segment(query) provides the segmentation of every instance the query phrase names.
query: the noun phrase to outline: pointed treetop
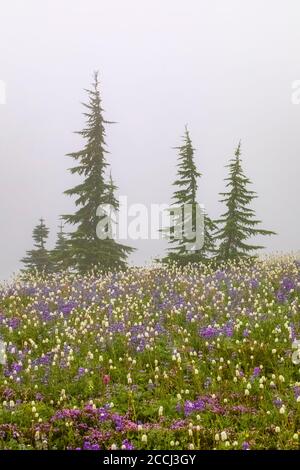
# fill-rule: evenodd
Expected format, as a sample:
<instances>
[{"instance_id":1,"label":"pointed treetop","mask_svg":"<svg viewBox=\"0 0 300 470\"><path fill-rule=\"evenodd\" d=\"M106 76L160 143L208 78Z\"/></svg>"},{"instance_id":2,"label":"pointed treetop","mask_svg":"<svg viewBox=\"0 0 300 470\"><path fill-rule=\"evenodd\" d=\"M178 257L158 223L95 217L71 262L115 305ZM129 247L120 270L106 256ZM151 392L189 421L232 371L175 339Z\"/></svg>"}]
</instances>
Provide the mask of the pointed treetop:
<instances>
[{"instance_id":1,"label":"pointed treetop","mask_svg":"<svg viewBox=\"0 0 300 470\"><path fill-rule=\"evenodd\" d=\"M63 232L64 225L62 219L59 226L58 226L60 233L64 233Z\"/></svg>"},{"instance_id":2,"label":"pointed treetop","mask_svg":"<svg viewBox=\"0 0 300 470\"><path fill-rule=\"evenodd\" d=\"M94 86L96 90L98 89L99 81L99 71L94 71Z\"/></svg>"}]
</instances>

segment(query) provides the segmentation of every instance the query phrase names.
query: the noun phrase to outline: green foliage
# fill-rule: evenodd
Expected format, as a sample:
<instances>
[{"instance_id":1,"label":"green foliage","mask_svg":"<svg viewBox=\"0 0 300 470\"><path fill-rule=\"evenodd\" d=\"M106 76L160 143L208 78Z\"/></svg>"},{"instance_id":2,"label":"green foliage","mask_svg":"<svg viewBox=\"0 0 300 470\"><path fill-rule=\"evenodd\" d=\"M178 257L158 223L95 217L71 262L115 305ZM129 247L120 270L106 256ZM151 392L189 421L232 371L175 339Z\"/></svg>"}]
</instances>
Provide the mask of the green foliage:
<instances>
[{"instance_id":1,"label":"green foliage","mask_svg":"<svg viewBox=\"0 0 300 470\"><path fill-rule=\"evenodd\" d=\"M49 273L52 271L53 267L49 251L45 248L47 237L48 239L49 230L46 226L43 219L42 217L39 224L35 227L33 231L34 249L26 252L26 256L20 260L25 266L24 272L30 272L37 271L39 274L44 273Z\"/></svg>"},{"instance_id":2,"label":"green foliage","mask_svg":"<svg viewBox=\"0 0 300 470\"><path fill-rule=\"evenodd\" d=\"M63 225L61 222L59 229L55 246L51 253L51 257L53 265L53 270L56 272L60 272L64 271L68 269L72 263L70 252L70 243L68 238L66 234L63 229Z\"/></svg>"},{"instance_id":3,"label":"green foliage","mask_svg":"<svg viewBox=\"0 0 300 470\"><path fill-rule=\"evenodd\" d=\"M233 157L227 167L229 170L229 176L224 180L227 181L226 187L229 188L228 192L219 194L224 197L219 201L225 203L227 210L217 222L221 226L216 234L216 239L220 241L218 258L222 260L229 260L242 258L252 256L256 250L263 248L263 246L257 245L252 245L247 242L250 237L261 235L272 235L276 232L255 228L262 222L255 219L255 212L249 206L253 199L257 197L255 192L248 189L248 185L252 183L245 175L242 168L240 142Z\"/></svg>"},{"instance_id":4,"label":"green foliage","mask_svg":"<svg viewBox=\"0 0 300 470\"><path fill-rule=\"evenodd\" d=\"M200 215L203 210L197 202L197 194L198 186L197 179L202 175L198 171L194 159L194 150L188 130L186 126L182 145L175 148L179 151L177 177L173 185L175 188L172 206L181 209L178 213L173 213L173 224L171 227L162 229L164 234L170 235L169 241L171 245L169 255L162 260L166 263L175 262L180 265L184 265L188 263L196 263L206 261L215 251L215 245L213 233L216 228L215 224L209 217L205 211L204 216L204 246L199 250L191 250L186 246L195 244L196 238L190 240L186 238L184 228L190 223L193 232L200 229L197 226L197 214ZM184 205L189 205L191 209L191 216L187 217L184 210ZM171 207L170 212L174 212Z\"/></svg>"}]
</instances>

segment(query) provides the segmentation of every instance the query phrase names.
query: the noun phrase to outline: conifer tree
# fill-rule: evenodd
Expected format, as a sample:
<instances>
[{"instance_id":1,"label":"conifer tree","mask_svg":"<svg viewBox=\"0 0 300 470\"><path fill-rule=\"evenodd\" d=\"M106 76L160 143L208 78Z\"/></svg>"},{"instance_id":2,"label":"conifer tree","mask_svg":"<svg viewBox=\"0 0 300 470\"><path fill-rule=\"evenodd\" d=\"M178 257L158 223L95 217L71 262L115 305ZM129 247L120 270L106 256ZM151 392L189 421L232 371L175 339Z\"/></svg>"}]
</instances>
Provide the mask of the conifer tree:
<instances>
[{"instance_id":1,"label":"conifer tree","mask_svg":"<svg viewBox=\"0 0 300 470\"><path fill-rule=\"evenodd\" d=\"M51 255L53 266L53 270L56 272L62 272L67 270L70 266L72 262L70 258L70 243L68 238L63 228L63 223L61 222L59 229L55 246L51 253Z\"/></svg>"},{"instance_id":2,"label":"conifer tree","mask_svg":"<svg viewBox=\"0 0 300 470\"><path fill-rule=\"evenodd\" d=\"M206 211L204 209L204 242L203 246L200 251L201 258L203 261L208 260L215 256L217 252L215 238L215 231L216 233L218 227L214 220L211 219L208 215Z\"/></svg>"},{"instance_id":3,"label":"conifer tree","mask_svg":"<svg viewBox=\"0 0 300 470\"><path fill-rule=\"evenodd\" d=\"M271 231L257 228L261 221L256 219L254 210L249 207L253 199L257 197L256 193L248 189L248 185L252 183L245 175L242 168L241 153L241 144L239 143L234 156L226 167L229 168L229 176L225 179L228 192L220 193L223 198L220 202L225 203L226 207L226 211L217 222L221 226L216 233L216 239L220 241L218 253L218 258L222 260L228 260L244 258L250 258L254 255L256 250L264 248L263 246L257 245L252 245L248 243L248 238L259 235L271 235L276 233Z\"/></svg>"},{"instance_id":4,"label":"conifer tree","mask_svg":"<svg viewBox=\"0 0 300 470\"><path fill-rule=\"evenodd\" d=\"M182 145L174 148L179 151L179 155L177 167L177 177L173 185L176 188L172 198L173 201L172 206L183 209L173 214L173 225L169 228L162 229L164 234L170 233L170 237L169 241L171 246L169 255L162 260L166 262L176 261L184 264L190 262L197 262L204 261L210 257L215 251L213 233L216 228L215 224L197 203L197 193L198 185L197 181L201 174L197 169L194 160L194 150L188 130L186 126ZM202 210L204 219L204 244L202 248L191 251L189 247L193 245L193 241L185 237L185 224L189 224L194 232L203 229L203 227L196 227L197 218L196 214L200 215ZM185 216L184 205L189 205L191 212L190 218ZM172 207L170 211L172 214Z\"/></svg>"},{"instance_id":5,"label":"conifer tree","mask_svg":"<svg viewBox=\"0 0 300 470\"><path fill-rule=\"evenodd\" d=\"M76 197L75 203L78 209L75 214L63 216L66 221L75 226L75 230L70 235L71 254L73 262L73 266L81 272L85 272L95 268L106 270L114 268L122 268L126 266L126 259L132 248L117 243L114 239L105 238L105 234L95 233L99 223L105 215L99 216L98 208L112 203L117 204L113 194L115 187L106 181L106 172L108 164L106 160L105 125L111 122L104 120L99 89L98 74L95 72L92 90L86 90L88 97L88 103L84 105L87 110L84 114L86 121L86 127L78 133L84 138L85 142L84 148L80 151L67 154L78 163L70 170L72 174L76 174L82 177L83 181L72 189L66 190L65 194Z\"/></svg>"},{"instance_id":6,"label":"conifer tree","mask_svg":"<svg viewBox=\"0 0 300 470\"><path fill-rule=\"evenodd\" d=\"M44 273L46 274L52 271L52 265L51 258L49 252L46 248L46 242L49 234L49 230L46 226L42 217L39 224L35 227L33 231L34 249L26 252L26 256L20 261L25 265L25 269L23 271L37 272L40 274Z\"/></svg>"}]
</instances>

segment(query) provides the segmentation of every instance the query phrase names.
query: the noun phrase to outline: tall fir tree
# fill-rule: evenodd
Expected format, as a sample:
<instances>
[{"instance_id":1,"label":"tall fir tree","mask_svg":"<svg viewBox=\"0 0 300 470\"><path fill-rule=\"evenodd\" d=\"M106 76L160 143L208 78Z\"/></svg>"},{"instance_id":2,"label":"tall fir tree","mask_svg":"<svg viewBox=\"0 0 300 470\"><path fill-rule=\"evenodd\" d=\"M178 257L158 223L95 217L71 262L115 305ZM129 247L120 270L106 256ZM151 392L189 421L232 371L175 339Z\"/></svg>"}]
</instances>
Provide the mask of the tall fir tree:
<instances>
[{"instance_id":1,"label":"tall fir tree","mask_svg":"<svg viewBox=\"0 0 300 470\"><path fill-rule=\"evenodd\" d=\"M194 160L194 150L188 129L186 126L182 145L174 148L179 151L177 170L177 177L173 185L175 189L172 199L172 206L181 209L177 212L173 213L173 225L169 228L163 229L163 234L170 234L169 242L172 246L169 248L170 254L162 260L166 262L175 261L184 264L190 262L198 262L207 260L215 251L215 245L213 232L216 228L215 223L211 220L206 212L197 203L198 178L202 176L196 167ZM186 224L190 226L194 232L199 229L204 231L204 243L201 249L189 250L194 241L185 237L185 228ZM200 217L202 212L204 220L204 228L195 226L199 220L196 216ZM189 205L192 213L187 217L184 209L185 205ZM172 207L169 212L173 212Z\"/></svg>"},{"instance_id":2,"label":"tall fir tree","mask_svg":"<svg viewBox=\"0 0 300 470\"><path fill-rule=\"evenodd\" d=\"M72 262L70 255L70 242L67 235L64 231L64 226L61 221L57 235L56 243L54 248L51 252L51 256L53 267L54 272L63 272L67 270L70 266Z\"/></svg>"},{"instance_id":3,"label":"tall fir tree","mask_svg":"<svg viewBox=\"0 0 300 470\"><path fill-rule=\"evenodd\" d=\"M86 90L88 97L88 103L84 105L87 110L84 114L86 121L86 127L81 131L76 133L82 136L85 141L84 147L81 151L67 154L77 162L76 166L70 169L71 173L83 177L83 181L72 189L66 190L65 194L76 197L75 203L78 209L74 214L64 216L65 221L76 226L75 231L70 234L70 243L73 266L81 272L86 272L95 268L105 270L125 267L127 258L133 248L117 243L114 239L105 238L105 227L99 234L99 222L103 221L104 213L99 217L98 207L112 203L115 205L116 201L112 193L116 188L106 181L106 172L108 164L106 160L105 125L112 122L104 120L99 89L98 73L95 73L93 86L91 90Z\"/></svg>"},{"instance_id":4,"label":"tall fir tree","mask_svg":"<svg viewBox=\"0 0 300 470\"><path fill-rule=\"evenodd\" d=\"M33 231L34 249L26 252L26 256L20 261L26 266L22 271L36 272L39 274L46 274L52 272L53 267L51 257L49 252L46 248L46 242L49 234L49 230L46 226L42 217L39 224L35 227Z\"/></svg>"},{"instance_id":5,"label":"tall fir tree","mask_svg":"<svg viewBox=\"0 0 300 470\"><path fill-rule=\"evenodd\" d=\"M228 192L220 193L223 198L220 202L225 203L227 210L217 222L220 227L216 233L216 239L220 241L218 256L219 260L229 260L245 258L252 258L256 251L265 247L258 245L252 245L247 242L249 238L259 235L272 235L276 232L257 228L261 221L256 219L254 210L249 207L253 199L257 197L256 193L248 189L248 185L252 183L245 175L242 168L241 151L241 144L240 142L230 163L225 167L229 168L229 176L225 179Z\"/></svg>"}]
</instances>

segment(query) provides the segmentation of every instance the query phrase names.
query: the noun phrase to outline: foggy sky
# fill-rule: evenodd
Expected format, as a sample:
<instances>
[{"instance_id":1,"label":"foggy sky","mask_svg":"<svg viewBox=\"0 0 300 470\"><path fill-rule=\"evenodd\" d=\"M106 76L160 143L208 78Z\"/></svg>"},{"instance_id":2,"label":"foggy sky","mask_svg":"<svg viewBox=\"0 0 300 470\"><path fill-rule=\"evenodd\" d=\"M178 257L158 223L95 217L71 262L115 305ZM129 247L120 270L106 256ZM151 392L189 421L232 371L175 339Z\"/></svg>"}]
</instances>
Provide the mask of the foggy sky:
<instances>
[{"instance_id":1,"label":"foggy sky","mask_svg":"<svg viewBox=\"0 0 300 470\"><path fill-rule=\"evenodd\" d=\"M61 0L0 0L0 79L6 82L6 104L0 104L0 203L1 213L0 278L5 279L20 267L19 260L32 245L32 229L42 214L51 230L49 247L53 247L60 214L74 211L74 201L61 193L78 182L66 170L74 163L64 154L81 149L83 142L73 131L82 129L84 123L82 102L86 97L83 89L89 87L94 70L99 70L105 118L118 123L107 127L108 159L120 194L127 195L130 202L151 203L169 203L175 172L176 152L172 147L178 145L187 123L196 150L196 163L203 176L199 182L199 199L206 207L211 217L218 217L224 208L218 203L218 193L224 190L225 166L241 138L244 168L259 196L254 206L264 228L278 231L278 236L261 240L269 252L298 250L300 230L298 203L299 186L300 126L300 106L291 104L292 82L300 78L300 3L296 0ZM133 244L141 249L132 256L132 262L141 263L160 253L162 243L144 241Z\"/></svg>"}]
</instances>

